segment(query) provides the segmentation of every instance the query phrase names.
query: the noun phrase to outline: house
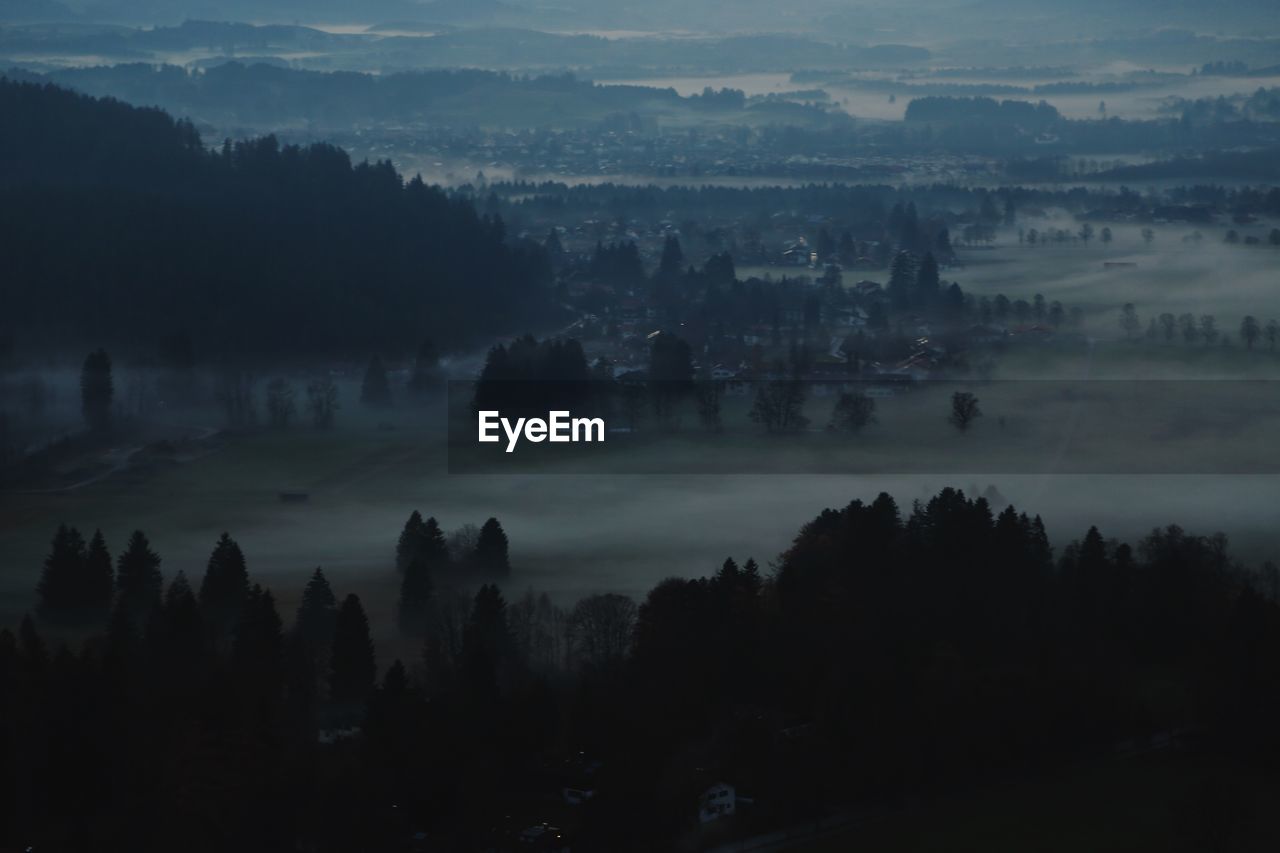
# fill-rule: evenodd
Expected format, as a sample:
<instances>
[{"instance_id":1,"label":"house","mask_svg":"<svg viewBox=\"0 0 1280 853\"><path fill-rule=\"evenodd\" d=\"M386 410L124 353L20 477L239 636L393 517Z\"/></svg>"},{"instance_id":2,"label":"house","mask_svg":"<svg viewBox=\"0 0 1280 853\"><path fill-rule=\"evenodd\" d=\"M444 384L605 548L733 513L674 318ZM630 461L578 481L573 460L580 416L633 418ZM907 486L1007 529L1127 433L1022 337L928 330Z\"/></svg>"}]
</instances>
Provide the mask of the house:
<instances>
[{"instance_id":1,"label":"house","mask_svg":"<svg viewBox=\"0 0 1280 853\"><path fill-rule=\"evenodd\" d=\"M705 824L734 814L736 809L736 792L734 787L725 783L716 783L709 787L700 797L699 814L699 822Z\"/></svg>"}]
</instances>

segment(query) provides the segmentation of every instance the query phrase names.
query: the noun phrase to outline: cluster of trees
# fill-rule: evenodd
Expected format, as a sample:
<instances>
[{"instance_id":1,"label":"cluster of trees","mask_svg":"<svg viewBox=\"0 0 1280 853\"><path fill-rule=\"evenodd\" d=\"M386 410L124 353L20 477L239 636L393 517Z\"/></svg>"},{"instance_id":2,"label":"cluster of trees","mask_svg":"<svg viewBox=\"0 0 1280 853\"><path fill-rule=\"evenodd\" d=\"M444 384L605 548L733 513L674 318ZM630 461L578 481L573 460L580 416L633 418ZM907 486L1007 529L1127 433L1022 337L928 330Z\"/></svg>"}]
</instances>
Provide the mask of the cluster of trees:
<instances>
[{"instance_id":1,"label":"cluster of trees","mask_svg":"<svg viewBox=\"0 0 1280 853\"><path fill-rule=\"evenodd\" d=\"M1216 317L1210 314L1196 315L1189 313L1176 315L1167 311L1149 319L1144 336L1149 341L1171 343L1180 340L1188 345L1202 344L1207 347L1219 343L1229 345L1230 333L1219 328ZM1251 351L1260 341L1265 340L1269 349L1274 351L1280 340L1280 322L1274 319L1269 320L1264 324L1254 315L1246 315L1241 321L1238 330L1239 339ZM1119 324L1128 340L1138 340L1143 327L1141 319L1134 304L1126 302L1120 313Z\"/></svg>"},{"instance_id":2,"label":"cluster of trees","mask_svg":"<svg viewBox=\"0 0 1280 853\"><path fill-rule=\"evenodd\" d=\"M471 583L474 579L501 580L510 576L509 540L498 519L491 517L478 529L471 525L464 526L448 541L434 516L424 519L416 509L411 513L398 539L395 554L395 565L401 579L397 613L400 632L408 636L423 637L435 607L437 582L443 580L447 586Z\"/></svg>"},{"instance_id":3,"label":"cluster of trees","mask_svg":"<svg viewBox=\"0 0 1280 853\"><path fill-rule=\"evenodd\" d=\"M273 137L239 142L208 152L193 126L159 112L91 98L48 85L0 81L0 226L11 249L6 258L7 314L28 319L15 333L43 346L84 341L156 346L172 329L184 329L209 356L320 352L347 356L430 337L448 346L467 343L554 316L550 265L540 244L509 242L501 219L478 214L470 203L416 179L405 182L387 162L352 164L347 154L329 145L283 146ZM74 235L76 252L65 250Z\"/></svg>"},{"instance_id":4,"label":"cluster of trees","mask_svg":"<svg viewBox=\"0 0 1280 853\"><path fill-rule=\"evenodd\" d=\"M927 96L910 100L905 113L905 119L910 122L959 122L1022 126L1039 130L1053 125L1061 119L1060 112L1045 100L1035 104L1020 100L997 100L987 97L957 97Z\"/></svg>"},{"instance_id":5,"label":"cluster of trees","mask_svg":"<svg viewBox=\"0 0 1280 853\"><path fill-rule=\"evenodd\" d=\"M1274 770L1280 746L1273 722L1280 709L1280 570L1249 571L1232 559L1223 536L1194 536L1175 526L1155 530L1132 547L1092 529L1054 554L1041 519L948 489L904 511L889 495L823 512L804 526L770 572L729 559L709 578L665 580L636 604L619 595L591 596L566 611L531 593L511 603L490 583L434 609L418 658L376 667L369 623L356 596L339 603L319 569L310 579L291 629L285 630L270 592L249 583L243 556L228 537L219 541L197 594L179 574L161 596L157 560L145 542L124 552L145 569L146 620L124 606L78 650L49 648L51 629L26 618L16 633L0 630L0 746L10 770L0 781L0 842L8 846L88 846L147 850L243 843L325 850L408 848L416 834L446 848L515 846L521 824L503 816L541 810L565 783L556 769L578 754L593 758L592 797L567 816L568 842L581 849L669 848L693 837L698 794L713 780L732 783L754 800L738 831L787 825L861 802L890 803L1078 761L1081 755L1109 753L1118 741L1175 736L1222 761ZM1185 829L1197 839L1222 830L1192 815ZM51 557L79 550L69 529L60 532Z\"/></svg>"}]
</instances>

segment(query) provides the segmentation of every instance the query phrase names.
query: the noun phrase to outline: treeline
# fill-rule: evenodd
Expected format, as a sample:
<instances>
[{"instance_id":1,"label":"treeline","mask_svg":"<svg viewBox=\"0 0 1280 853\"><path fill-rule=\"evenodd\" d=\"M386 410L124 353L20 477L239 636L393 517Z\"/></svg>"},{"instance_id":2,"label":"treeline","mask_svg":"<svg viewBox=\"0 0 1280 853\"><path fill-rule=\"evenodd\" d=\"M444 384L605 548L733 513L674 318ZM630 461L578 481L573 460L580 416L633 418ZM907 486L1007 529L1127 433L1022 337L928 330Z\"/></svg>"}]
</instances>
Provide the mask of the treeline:
<instances>
[{"instance_id":1,"label":"treeline","mask_svg":"<svg viewBox=\"0 0 1280 853\"><path fill-rule=\"evenodd\" d=\"M1017 124L1041 130L1059 121L1061 117L1057 109L1045 101L1034 104L1019 100L997 100L986 97L951 97L928 96L914 99L908 104L904 118L910 122L935 122L952 121L1009 124Z\"/></svg>"},{"instance_id":2,"label":"treeline","mask_svg":"<svg viewBox=\"0 0 1280 853\"><path fill-rule=\"evenodd\" d=\"M775 828L860 804L881 806L1112 753L1120 742L1171 741L1218 762L1274 771L1280 748L1273 721L1280 709L1280 573L1271 564L1250 572L1231 558L1225 538L1162 527L1131 546L1090 530L1055 556L1041 519L948 489L904 512L889 495L823 512L804 527L770 572L729 559L710 578L665 580L636 605L621 595L592 595L567 611L532 593L511 602L491 583L434 609L419 654L378 668L368 619L356 595L339 601L319 569L307 585L292 628L285 629L271 593L249 582L242 552L228 536L218 541L198 592L179 574L161 596L157 556L137 533L119 561L152 616L143 623L125 607L78 649L51 646L52 629L26 618L16 633L0 630L0 747L10 771L0 779L0 842L9 847L149 849L410 849L425 842L446 849L520 849L521 815L554 813L574 850L665 849L696 841L698 797L712 781L728 782L748 797L729 833ZM1182 829L1192 850L1225 829L1212 809L1191 808ZM1266 831L1264 823L1239 814L1230 832ZM555 807L565 787L589 791L576 805ZM49 558L81 546L64 529Z\"/></svg>"},{"instance_id":3,"label":"treeline","mask_svg":"<svg viewBox=\"0 0 1280 853\"><path fill-rule=\"evenodd\" d=\"M407 121L464 127L514 128L587 125L611 115L658 110L685 110L693 113L742 114L748 107L780 116L783 105L749 102L741 90L724 89L683 97L673 89L620 85L603 85L568 74L528 76L473 68L432 69L379 74L301 70L272 63L232 61L194 72L178 66L137 63L62 70L41 75L13 70L11 76L69 87L92 95L116 97L131 103L150 104L220 126L276 127L293 122L333 130L383 123L402 125ZM827 121L822 110L804 107L790 117L803 123Z\"/></svg>"},{"instance_id":4,"label":"treeline","mask_svg":"<svg viewBox=\"0 0 1280 853\"><path fill-rule=\"evenodd\" d=\"M159 113L37 85L0 80L0 227L6 238L6 317L20 343L124 342L139 349L185 329L201 353L354 354L393 345L412 346L427 336L447 347L522 326L551 315L550 269L541 246L508 242L502 221L417 179L406 182L386 162L353 164L344 152L329 145L282 146L272 137L227 144L206 152L192 126Z\"/></svg>"},{"instance_id":5,"label":"treeline","mask_svg":"<svg viewBox=\"0 0 1280 853\"><path fill-rule=\"evenodd\" d=\"M697 234L697 218L745 218L762 231L777 213L810 231L809 217L820 216L845 224L862 240L889 226L891 238L901 239L889 218L895 207L913 204L928 218L939 218L946 224L990 218L984 208L988 196L996 206L998 223L1009 200L1018 208L1060 208L1079 213L1097 211L1145 217L1180 218L1178 208L1194 207L1229 213L1280 215L1280 189L1268 186L1229 186L1213 182L1220 164L1228 176L1233 168L1254 169L1258 175L1271 174L1272 151L1252 155L1209 155L1193 160L1165 161L1133 167L1111 167L1104 163L1061 157L1010 160L1005 164L1013 179L1050 180L1082 175L1120 181L1128 174L1136 180L1147 174L1169 178L1203 176L1207 181L1143 193L1122 185L1114 188L1075 186L1063 189L1012 183L990 189L939 183L898 188L886 185L833 183L786 187L666 186L630 186L615 184L568 185L556 182L490 182L485 192L504 215L525 219L533 217L564 223L591 218L605 226L632 218L664 219L670 210L681 211L681 230ZM474 187L462 189L482 201Z\"/></svg>"}]
</instances>

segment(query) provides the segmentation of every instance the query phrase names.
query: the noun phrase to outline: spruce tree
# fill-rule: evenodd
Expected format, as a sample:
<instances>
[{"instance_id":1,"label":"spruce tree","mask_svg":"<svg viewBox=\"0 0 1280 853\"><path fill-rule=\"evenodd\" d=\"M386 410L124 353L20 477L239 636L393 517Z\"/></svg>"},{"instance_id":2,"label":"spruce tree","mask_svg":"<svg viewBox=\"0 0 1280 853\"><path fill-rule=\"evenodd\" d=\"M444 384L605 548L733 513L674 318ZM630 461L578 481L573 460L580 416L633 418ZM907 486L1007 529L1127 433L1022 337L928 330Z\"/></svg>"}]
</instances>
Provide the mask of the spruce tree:
<instances>
[{"instance_id":1,"label":"spruce tree","mask_svg":"<svg viewBox=\"0 0 1280 853\"><path fill-rule=\"evenodd\" d=\"M474 599L472 610L463 634L463 669L467 684L474 698L484 700L496 697L498 670L510 652L512 643L504 599L497 585L484 584L480 587Z\"/></svg>"},{"instance_id":2,"label":"spruce tree","mask_svg":"<svg viewBox=\"0 0 1280 853\"><path fill-rule=\"evenodd\" d=\"M431 569L435 569L447 562L449 557L448 547L443 533L436 519L432 516L424 521L416 509L410 516L401 532L396 549L396 565L399 572L403 573L412 562L419 557L424 558Z\"/></svg>"},{"instance_id":3,"label":"spruce tree","mask_svg":"<svg viewBox=\"0 0 1280 853\"><path fill-rule=\"evenodd\" d=\"M116 580L118 596L118 604L132 621L136 630L141 631L147 624L152 613L160 605L162 586L162 576L160 570L161 558L151 549L145 533L139 530L133 533L125 549L118 558Z\"/></svg>"},{"instance_id":4,"label":"spruce tree","mask_svg":"<svg viewBox=\"0 0 1280 853\"><path fill-rule=\"evenodd\" d=\"M76 529L63 524L59 526L51 543L51 549L45 560L41 576L37 588L39 599L38 611L42 619L61 622L76 622L83 618L85 606L89 598L85 574L86 553L84 540Z\"/></svg>"},{"instance_id":5,"label":"spruce tree","mask_svg":"<svg viewBox=\"0 0 1280 853\"><path fill-rule=\"evenodd\" d=\"M236 623L244 608L249 588L248 574L244 556L238 544L224 531L213 549L200 587L199 601L203 617L216 642L222 643L233 634Z\"/></svg>"},{"instance_id":6,"label":"spruce tree","mask_svg":"<svg viewBox=\"0 0 1280 853\"><path fill-rule=\"evenodd\" d=\"M236 631L231 651L232 664L238 676L253 689L261 693L269 693L279 685L284 663L284 644L281 621L278 615L272 593L255 583L244 598L242 613L236 624Z\"/></svg>"},{"instance_id":7,"label":"spruce tree","mask_svg":"<svg viewBox=\"0 0 1280 853\"><path fill-rule=\"evenodd\" d=\"M474 556L475 563L481 572L495 576L504 577L510 573L509 556L509 541L498 520L492 516L482 526L477 541Z\"/></svg>"},{"instance_id":8,"label":"spruce tree","mask_svg":"<svg viewBox=\"0 0 1280 853\"><path fill-rule=\"evenodd\" d=\"M431 565L424 555L419 554L410 563L403 574L398 604L398 623L401 632L408 636L421 637L426 633L427 609L432 594Z\"/></svg>"},{"instance_id":9,"label":"spruce tree","mask_svg":"<svg viewBox=\"0 0 1280 853\"><path fill-rule=\"evenodd\" d=\"M322 652L327 654L332 645L338 609L335 595L321 568L317 567L305 588L295 618L295 633L313 657Z\"/></svg>"},{"instance_id":10,"label":"spruce tree","mask_svg":"<svg viewBox=\"0 0 1280 853\"><path fill-rule=\"evenodd\" d=\"M418 554L424 522L419 511L414 510L407 520L398 539L395 558L397 571L403 574L409 565Z\"/></svg>"},{"instance_id":11,"label":"spruce tree","mask_svg":"<svg viewBox=\"0 0 1280 853\"><path fill-rule=\"evenodd\" d=\"M162 639L169 651L179 661L185 662L189 665L201 654L205 643L204 629L197 599L184 573L179 570L165 594L161 612L164 632Z\"/></svg>"},{"instance_id":12,"label":"spruce tree","mask_svg":"<svg viewBox=\"0 0 1280 853\"><path fill-rule=\"evenodd\" d=\"M109 614L114 594L115 576L111 556L105 542L105 538L99 528L94 534L89 543L85 558L84 580L88 607L98 616L104 618Z\"/></svg>"},{"instance_id":13,"label":"spruce tree","mask_svg":"<svg viewBox=\"0 0 1280 853\"><path fill-rule=\"evenodd\" d=\"M330 693L333 700L340 703L362 703L373 688L376 676L376 666L374 649L370 635L368 620L359 598L354 594L349 594L344 600L338 612L330 661Z\"/></svg>"},{"instance_id":14,"label":"spruce tree","mask_svg":"<svg viewBox=\"0 0 1280 853\"><path fill-rule=\"evenodd\" d=\"M672 277L679 276L684 266L684 256L678 237L670 235L665 238L659 266L657 273L659 277Z\"/></svg>"},{"instance_id":15,"label":"spruce tree","mask_svg":"<svg viewBox=\"0 0 1280 853\"><path fill-rule=\"evenodd\" d=\"M909 252L899 251L892 261L889 279L886 290L894 307L900 309L910 306L912 299L911 291L915 281L916 273L915 259Z\"/></svg>"}]
</instances>

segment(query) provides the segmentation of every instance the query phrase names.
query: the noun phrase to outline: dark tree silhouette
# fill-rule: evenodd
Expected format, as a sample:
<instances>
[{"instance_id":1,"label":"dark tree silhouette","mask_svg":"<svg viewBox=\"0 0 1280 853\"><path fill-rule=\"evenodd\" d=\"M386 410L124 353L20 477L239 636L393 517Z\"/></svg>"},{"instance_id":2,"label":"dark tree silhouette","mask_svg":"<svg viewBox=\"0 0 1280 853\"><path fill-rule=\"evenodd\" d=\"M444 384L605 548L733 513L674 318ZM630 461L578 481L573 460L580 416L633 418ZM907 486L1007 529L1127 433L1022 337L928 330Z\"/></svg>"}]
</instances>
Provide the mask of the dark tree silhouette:
<instances>
[{"instance_id":1,"label":"dark tree silhouette","mask_svg":"<svg viewBox=\"0 0 1280 853\"><path fill-rule=\"evenodd\" d=\"M249 580L245 558L239 546L225 531L217 542L209 558L199 591L199 601L204 620L217 644L224 645L234 634L237 622L245 608L246 597L249 591Z\"/></svg>"},{"instance_id":2,"label":"dark tree silhouette","mask_svg":"<svg viewBox=\"0 0 1280 853\"><path fill-rule=\"evenodd\" d=\"M245 595L242 612L237 620L236 632L231 649L231 661L239 677L258 695L270 696L278 689L284 662L284 643L281 623L271 592L256 584Z\"/></svg>"},{"instance_id":3,"label":"dark tree silhouette","mask_svg":"<svg viewBox=\"0 0 1280 853\"><path fill-rule=\"evenodd\" d=\"M843 392L834 406L830 428L834 430L856 433L876 421L875 413L876 407L875 401L862 391Z\"/></svg>"},{"instance_id":4,"label":"dark tree silhouette","mask_svg":"<svg viewBox=\"0 0 1280 853\"><path fill-rule=\"evenodd\" d=\"M491 517L481 526L474 553L474 564L479 571L485 574L505 578L510 572L508 538L497 519Z\"/></svg>"},{"instance_id":5,"label":"dark tree silhouette","mask_svg":"<svg viewBox=\"0 0 1280 853\"><path fill-rule=\"evenodd\" d=\"M101 530L96 530L89 542L85 559L85 578L86 604L98 617L105 618L110 610L115 591L115 575L112 563L112 559Z\"/></svg>"},{"instance_id":6,"label":"dark tree silhouette","mask_svg":"<svg viewBox=\"0 0 1280 853\"><path fill-rule=\"evenodd\" d=\"M1243 317L1240 329L1240 335L1247 348L1251 350L1263 332L1257 319L1251 315Z\"/></svg>"},{"instance_id":7,"label":"dark tree silhouette","mask_svg":"<svg viewBox=\"0 0 1280 853\"><path fill-rule=\"evenodd\" d=\"M468 691L474 700L488 702L497 699L499 672L511 653L512 646L505 599L496 585L483 584L477 592L463 635L463 673Z\"/></svg>"},{"instance_id":8,"label":"dark tree silhouette","mask_svg":"<svg viewBox=\"0 0 1280 853\"><path fill-rule=\"evenodd\" d=\"M982 415L977 398L971 392L956 392L952 395L949 422L962 433L967 431L976 419Z\"/></svg>"},{"instance_id":9,"label":"dark tree silhouette","mask_svg":"<svg viewBox=\"0 0 1280 853\"><path fill-rule=\"evenodd\" d=\"M402 530L396 546L396 565L399 572L404 573L409 565L418 558L422 558L429 571L437 570L447 564L449 557L448 546L441 528L434 517L423 520L420 513L416 509L411 514Z\"/></svg>"},{"instance_id":10,"label":"dark tree silhouette","mask_svg":"<svg viewBox=\"0 0 1280 853\"><path fill-rule=\"evenodd\" d=\"M86 569L86 547L82 535L73 527L60 524L53 538L50 551L45 560L37 590L39 598L38 611L42 619L50 621L77 622L85 618L92 590Z\"/></svg>"},{"instance_id":11,"label":"dark tree silhouette","mask_svg":"<svg viewBox=\"0 0 1280 853\"><path fill-rule=\"evenodd\" d=\"M116 573L117 605L131 619L138 632L144 629L152 613L160 605L163 581L160 569L161 559L150 547L148 540L144 533L139 530L132 534L124 551L118 556Z\"/></svg>"},{"instance_id":12,"label":"dark tree silhouette","mask_svg":"<svg viewBox=\"0 0 1280 853\"><path fill-rule=\"evenodd\" d=\"M366 614L358 596L350 593L344 600L338 611L330 660L330 695L335 702L351 705L363 703L374 686L376 675L375 655Z\"/></svg>"},{"instance_id":13,"label":"dark tree silhouette","mask_svg":"<svg viewBox=\"0 0 1280 853\"><path fill-rule=\"evenodd\" d=\"M424 553L418 553L411 559L403 572L397 608L398 623L400 631L407 636L422 637L427 629L428 608L433 590L431 571L431 563Z\"/></svg>"},{"instance_id":14,"label":"dark tree silhouette","mask_svg":"<svg viewBox=\"0 0 1280 853\"><path fill-rule=\"evenodd\" d=\"M312 655L328 654L332 646L338 608L336 598L328 581L320 567L316 567L305 588L296 613L294 631Z\"/></svg>"}]
</instances>

